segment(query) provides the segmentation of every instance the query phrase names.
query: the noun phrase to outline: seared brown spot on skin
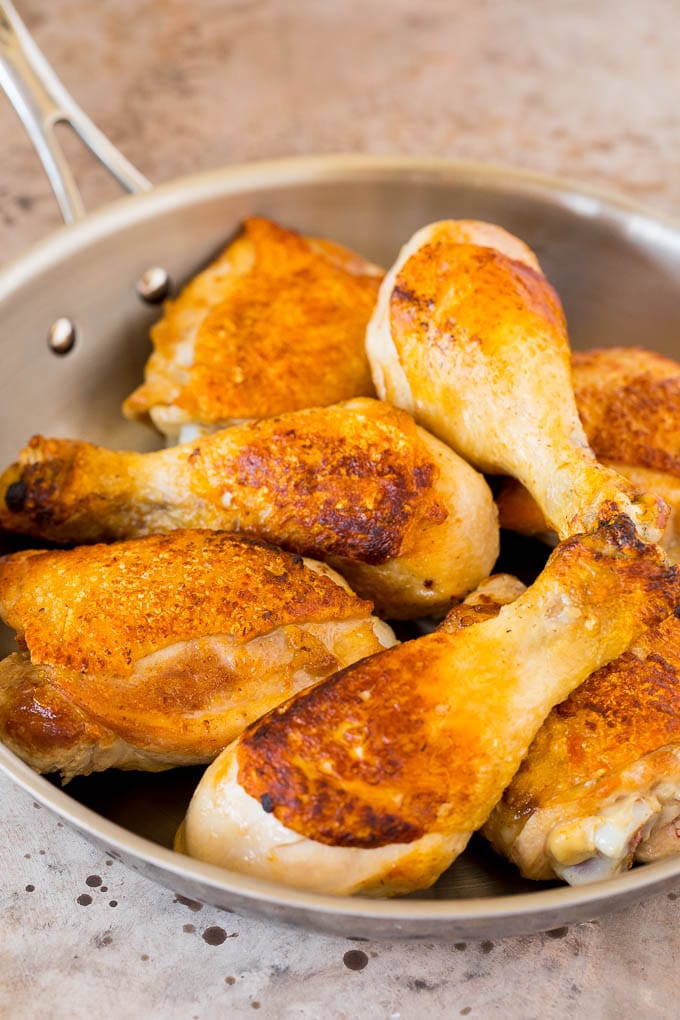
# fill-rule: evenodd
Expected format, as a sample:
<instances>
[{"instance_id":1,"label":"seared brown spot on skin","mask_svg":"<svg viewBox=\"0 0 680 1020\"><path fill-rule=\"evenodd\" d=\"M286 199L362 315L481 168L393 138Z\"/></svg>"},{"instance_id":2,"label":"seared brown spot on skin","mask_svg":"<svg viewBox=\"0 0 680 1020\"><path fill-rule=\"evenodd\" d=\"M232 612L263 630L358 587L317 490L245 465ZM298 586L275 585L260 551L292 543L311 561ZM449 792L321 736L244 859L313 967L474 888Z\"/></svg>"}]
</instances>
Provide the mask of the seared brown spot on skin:
<instances>
[{"instance_id":1,"label":"seared brown spot on skin","mask_svg":"<svg viewBox=\"0 0 680 1020\"><path fill-rule=\"evenodd\" d=\"M419 305L431 306L431 301L424 299L413 289L409 289L397 282L393 288L392 293L392 300L396 302L402 301Z\"/></svg>"},{"instance_id":2,"label":"seared brown spot on skin","mask_svg":"<svg viewBox=\"0 0 680 1020\"><path fill-rule=\"evenodd\" d=\"M74 550L26 554L20 553L0 559L0 607L4 618L30 649L32 661L90 672L105 671L129 676L134 662L153 650L209 633L226 634L242 642L290 623L314 619L348 619L366 614L371 605L356 598L325 576L306 569L289 554L247 539L217 532L179 531L109 546L80 547ZM234 606L247 606L247 612L235 613Z\"/></svg>"},{"instance_id":3,"label":"seared brown spot on skin","mask_svg":"<svg viewBox=\"0 0 680 1020\"><path fill-rule=\"evenodd\" d=\"M328 408L323 418L315 412L299 417L294 427L287 418L265 421L249 428L246 442L236 450L225 453L206 441L202 446L204 472L192 481L192 490L206 503L221 500L226 494L245 531L257 513L256 531L272 541L285 529L287 546L301 553L343 557L370 564L379 564L408 551L415 540L415 529L425 523L440 524L448 514L432 493L441 472L419 441L411 418L393 409L377 411L372 404L369 414L350 419L341 408Z\"/></svg>"},{"instance_id":4,"label":"seared brown spot on skin","mask_svg":"<svg viewBox=\"0 0 680 1020\"><path fill-rule=\"evenodd\" d=\"M564 316L558 296L542 274L526 264L509 258L498 251L472 244L461 244L445 239L423 245L407 262L398 276L390 307L393 336L397 345L408 344L410 334L425 333L427 345L434 349L478 344L492 356L497 343L503 340L508 320L528 335L550 328L561 338L566 352L568 348ZM420 309L423 304L434 311L424 321L420 321ZM449 254L455 261L455 278L451 275ZM412 291L419 295L418 304L413 304Z\"/></svg>"},{"instance_id":5,"label":"seared brown spot on skin","mask_svg":"<svg viewBox=\"0 0 680 1020\"><path fill-rule=\"evenodd\" d=\"M461 761L460 774L465 775L466 749L451 746L465 737L458 732L437 732L436 717L433 723L431 698L413 682L432 669L437 647L446 650L447 639L435 634L401 647L396 660L389 650L339 673L251 727L242 738L239 748L239 781L249 794L259 799L266 792L273 802L275 816L284 824L328 844L368 848L417 839L435 824L448 782L451 760ZM403 777L414 777L411 789Z\"/></svg>"},{"instance_id":6,"label":"seared brown spot on skin","mask_svg":"<svg viewBox=\"0 0 680 1020\"><path fill-rule=\"evenodd\" d=\"M270 794L266 793L263 793L260 798L260 800L262 807L265 812L270 813L274 811L274 803Z\"/></svg>"},{"instance_id":7,"label":"seared brown spot on skin","mask_svg":"<svg viewBox=\"0 0 680 1020\"><path fill-rule=\"evenodd\" d=\"M27 493L27 487L26 483L22 481L9 483L5 493L5 502L8 509L13 513L21 511L24 507Z\"/></svg>"},{"instance_id":8,"label":"seared brown spot on skin","mask_svg":"<svg viewBox=\"0 0 680 1020\"><path fill-rule=\"evenodd\" d=\"M36 435L21 452L19 461L5 470L0 478L0 485L6 492L21 490L21 501L13 500L11 507L7 502L7 495L0 505L0 523L10 531L48 538L58 543L67 543L76 538L80 542L107 541L126 536L111 521L111 505L122 505L131 494L126 465L122 463L120 454L83 441L52 439ZM142 501L135 514L142 519L145 509ZM133 462L139 455L127 453L128 463Z\"/></svg>"},{"instance_id":9,"label":"seared brown spot on skin","mask_svg":"<svg viewBox=\"0 0 680 1020\"><path fill-rule=\"evenodd\" d=\"M30 464L23 470L21 481L14 484L22 490L21 504L12 505L6 500L9 509L29 515L41 523L45 523L58 519L58 507L55 503L55 498L62 488L66 488L68 484L68 476L71 466L69 462L55 460L45 464Z\"/></svg>"}]
</instances>

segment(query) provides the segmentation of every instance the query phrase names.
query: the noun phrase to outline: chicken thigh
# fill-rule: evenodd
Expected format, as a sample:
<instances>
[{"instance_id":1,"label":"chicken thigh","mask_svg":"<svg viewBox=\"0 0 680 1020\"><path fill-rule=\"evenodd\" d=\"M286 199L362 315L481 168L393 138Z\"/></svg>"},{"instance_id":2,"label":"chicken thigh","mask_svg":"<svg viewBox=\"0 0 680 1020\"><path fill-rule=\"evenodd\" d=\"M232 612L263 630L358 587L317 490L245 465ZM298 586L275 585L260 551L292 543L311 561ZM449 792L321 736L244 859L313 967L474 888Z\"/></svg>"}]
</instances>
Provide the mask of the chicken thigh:
<instances>
[{"instance_id":1,"label":"chicken thigh","mask_svg":"<svg viewBox=\"0 0 680 1020\"><path fill-rule=\"evenodd\" d=\"M642 494L616 473L598 463L588 444L576 408L570 382L570 353L564 317L558 297L538 267L535 257L520 241L499 228L470 221L445 221L420 229L406 245L382 284L379 300L367 331L367 349L379 396L403 408L483 472L513 475L532 493L546 520L561 538L594 528L613 505L634 519L643 538L656 542L666 521L666 507L658 497Z\"/></svg>"},{"instance_id":2,"label":"chicken thigh","mask_svg":"<svg viewBox=\"0 0 680 1020\"><path fill-rule=\"evenodd\" d=\"M407 414L375 400L361 399L327 408L307 410L225 430L184 445L145 454L109 451L81 441L35 438L0 479L0 527L62 543L121 539L182 527L200 527L247 532L299 553L327 561L345 575L357 592L375 602L380 614L405 619L441 610L476 586L491 571L499 549L496 508L484 478L446 446L415 425Z\"/></svg>"},{"instance_id":3,"label":"chicken thigh","mask_svg":"<svg viewBox=\"0 0 680 1020\"><path fill-rule=\"evenodd\" d=\"M209 531L176 531L169 535L62 551L17 553L0 559L0 617L16 631L20 650L0 662L0 734L4 742L38 771L60 771L64 780L113 766L153 770L211 761L247 724L309 683L395 642L391 629L370 614L371 604L357 598L338 575L324 566L246 538Z\"/></svg>"},{"instance_id":4,"label":"chicken thigh","mask_svg":"<svg viewBox=\"0 0 680 1020\"><path fill-rule=\"evenodd\" d=\"M176 845L195 857L236 870L322 893L384 895L404 893L430 886L464 848L472 831L481 826L507 786L549 710L597 668L621 653L644 628L669 614L678 590L677 570L668 566L658 548L641 542L630 520L623 514L600 526L596 533L569 539L560 545L533 586L493 618L467 627L438 631L373 656L317 684L254 724L206 770L191 803Z\"/></svg>"},{"instance_id":5,"label":"chicken thigh","mask_svg":"<svg viewBox=\"0 0 680 1020\"><path fill-rule=\"evenodd\" d=\"M383 271L334 242L304 237L269 220L257 217L245 220L243 232L215 262L189 282L175 301L167 302L164 316L151 332L154 349L146 366L145 382L126 399L123 409L127 417L150 421L174 443L245 420L271 416L307 407L328 405L358 396L371 396L374 392L364 346L364 331L377 297Z\"/></svg>"}]
</instances>

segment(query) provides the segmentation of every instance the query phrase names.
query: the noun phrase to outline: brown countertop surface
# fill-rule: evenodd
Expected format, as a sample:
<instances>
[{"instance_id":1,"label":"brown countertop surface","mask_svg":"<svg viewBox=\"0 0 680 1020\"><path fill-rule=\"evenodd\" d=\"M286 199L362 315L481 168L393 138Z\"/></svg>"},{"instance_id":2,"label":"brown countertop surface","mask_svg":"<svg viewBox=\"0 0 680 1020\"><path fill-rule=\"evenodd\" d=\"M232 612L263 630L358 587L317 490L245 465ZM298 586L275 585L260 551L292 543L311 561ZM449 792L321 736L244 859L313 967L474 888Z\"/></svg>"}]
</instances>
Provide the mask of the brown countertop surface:
<instances>
[{"instance_id":1,"label":"brown countertop surface","mask_svg":"<svg viewBox=\"0 0 680 1020\"><path fill-rule=\"evenodd\" d=\"M98 125L153 182L242 161L301 153L346 152L428 154L511 164L608 188L680 219L680 62L677 56L680 9L672 0L621 3L616 0L479 1L281 0L16 0L19 11L68 88ZM0 917L0 1010L5 1017L89 1018L95 1015L186 1020L228 1016L418 1020L423 1017L612 1018L678 1016L679 889L616 915L534 936L466 943L372 943L313 935L238 916L174 896L95 849L0 775L2 814ZM44 173L8 103L0 100L0 232L3 261L17 255L60 223ZM70 137L66 142L90 208L117 194L101 168Z\"/></svg>"}]
</instances>

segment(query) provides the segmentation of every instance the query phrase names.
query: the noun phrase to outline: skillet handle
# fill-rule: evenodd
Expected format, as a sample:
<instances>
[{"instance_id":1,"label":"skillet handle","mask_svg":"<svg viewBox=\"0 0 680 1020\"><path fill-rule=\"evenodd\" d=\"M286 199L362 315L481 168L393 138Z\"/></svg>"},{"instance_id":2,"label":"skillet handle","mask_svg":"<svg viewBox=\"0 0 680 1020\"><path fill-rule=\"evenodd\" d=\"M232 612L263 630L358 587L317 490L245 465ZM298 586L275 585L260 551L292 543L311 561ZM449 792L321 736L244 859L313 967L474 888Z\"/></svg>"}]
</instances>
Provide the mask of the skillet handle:
<instances>
[{"instance_id":1,"label":"skillet handle","mask_svg":"<svg viewBox=\"0 0 680 1020\"><path fill-rule=\"evenodd\" d=\"M56 123L67 123L102 164L127 191L136 192L151 189L151 184L112 144L79 107L61 83L37 46L9 0L0 0L0 82L26 129L40 158L58 202L65 221L70 223L84 216L85 212L81 195L54 132Z\"/></svg>"}]
</instances>

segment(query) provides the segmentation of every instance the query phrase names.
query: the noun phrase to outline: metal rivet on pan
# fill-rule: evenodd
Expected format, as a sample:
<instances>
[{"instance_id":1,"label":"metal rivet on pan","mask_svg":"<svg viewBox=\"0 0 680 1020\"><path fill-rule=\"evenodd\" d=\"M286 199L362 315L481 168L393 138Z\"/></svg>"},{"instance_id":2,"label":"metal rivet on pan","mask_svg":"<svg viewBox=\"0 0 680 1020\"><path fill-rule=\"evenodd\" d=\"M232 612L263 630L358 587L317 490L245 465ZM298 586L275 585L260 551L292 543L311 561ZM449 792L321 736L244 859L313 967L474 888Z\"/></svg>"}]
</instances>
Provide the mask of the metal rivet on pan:
<instances>
[{"instance_id":1,"label":"metal rivet on pan","mask_svg":"<svg viewBox=\"0 0 680 1020\"><path fill-rule=\"evenodd\" d=\"M161 267L155 266L148 269L144 272L137 283L136 288L139 295L145 302L153 304L161 302L168 294L170 287L170 281L168 273Z\"/></svg>"},{"instance_id":2,"label":"metal rivet on pan","mask_svg":"<svg viewBox=\"0 0 680 1020\"><path fill-rule=\"evenodd\" d=\"M50 349L56 354L63 355L69 352L74 346L76 339L76 328L72 320L66 317L61 317L53 322L48 331L47 338Z\"/></svg>"}]
</instances>

